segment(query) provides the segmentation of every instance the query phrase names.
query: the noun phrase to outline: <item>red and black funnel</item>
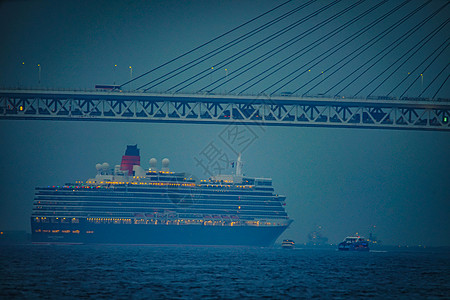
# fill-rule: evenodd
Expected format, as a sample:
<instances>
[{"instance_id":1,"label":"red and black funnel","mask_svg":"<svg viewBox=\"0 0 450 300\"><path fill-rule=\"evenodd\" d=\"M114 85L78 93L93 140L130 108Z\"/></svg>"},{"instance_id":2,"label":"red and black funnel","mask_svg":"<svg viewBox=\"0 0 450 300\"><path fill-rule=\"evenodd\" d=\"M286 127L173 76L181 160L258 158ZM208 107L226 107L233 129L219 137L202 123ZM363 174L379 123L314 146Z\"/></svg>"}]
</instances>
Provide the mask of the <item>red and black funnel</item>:
<instances>
[{"instance_id":1,"label":"red and black funnel","mask_svg":"<svg viewBox=\"0 0 450 300\"><path fill-rule=\"evenodd\" d=\"M122 160L120 169L126 173L124 174L130 175L134 175L133 172L133 166L136 165L140 166L140 157L139 150L136 145L128 145L126 150L125 155L122 156ZM125 172L128 171L128 174Z\"/></svg>"}]
</instances>

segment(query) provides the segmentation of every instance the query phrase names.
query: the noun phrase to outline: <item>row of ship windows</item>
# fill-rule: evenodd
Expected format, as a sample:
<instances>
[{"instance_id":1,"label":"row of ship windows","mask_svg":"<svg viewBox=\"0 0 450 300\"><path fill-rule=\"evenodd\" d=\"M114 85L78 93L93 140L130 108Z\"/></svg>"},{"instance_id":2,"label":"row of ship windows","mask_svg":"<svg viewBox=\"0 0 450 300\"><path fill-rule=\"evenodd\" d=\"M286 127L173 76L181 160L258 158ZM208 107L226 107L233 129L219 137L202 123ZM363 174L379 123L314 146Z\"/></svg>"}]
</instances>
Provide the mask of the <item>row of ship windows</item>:
<instances>
[{"instance_id":1,"label":"row of ship windows","mask_svg":"<svg viewBox=\"0 0 450 300\"><path fill-rule=\"evenodd\" d=\"M34 212L34 215L45 216L51 217L51 216L68 216L65 220L61 217L59 222L66 223L79 223L76 221L71 221L69 216L75 216L79 217L82 216L86 217L93 216L124 217L149 216L153 213L143 212L127 212L119 211L121 212L107 211L100 212L90 211L91 212L83 211L76 212L74 211L54 211L50 212L44 211L40 211L38 212ZM256 217L272 217L287 216L287 212L248 212L226 211L210 211L204 210L199 213L200 215L221 216L227 216L231 214L237 218ZM192 211L184 211L179 214L187 213L186 214L192 213ZM158 216L158 218L169 218L166 216Z\"/></svg>"},{"instance_id":2,"label":"row of ship windows","mask_svg":"<svg viewBox=\"0 0 450 300\"><path fill-rule=\"evenodd\" d=\"M136 224L169 225L193 225L191 224L200 225L212 225L231 226L244 224L248 221L240 222L242 221L233 221L229 220L225 221L221 220L212 220L194 219L196 220L188 219L153 219L132 219L110 218L87 218L88 222L96 224Z\"/></svg>"},{"instance_id":3,"label":"row of ship windows","mask_svg":"<svg viewBox=\"0 0 450 300\"><path fill-rule=\"evenodd\" d=\"M72 223L77 224L80 222L79 218L75 218L57 217L34 217L33 220L34 222L41 223L39 222L46 223Z\"/></svg>"},{"instance_id":4,"label":"row of ship windows","mask_svg":"<svg viewBox=\"0 0 450 300\"><path fill-rule=\"evenodd\" d=\"M126 182L120 181L89 181L85 182L89 185L83 185L79 186L75 185L70 185L58 186L55 188L62 189L66 189L75 188L79 189L100 188L111 188L123 190L140 190L144 188L148 189L151 188L161 188L174 189L185 188L206 189L220 188L221 190L226 189L252 189L256 187L254 185L248 184L235 185L217 182L215 183L209 182L197 184L192 181L186 181L182 180L182 182L175 179L170 182L159 182L137 181ZM52 189L48 187L49 188L39 188L42 189ZM271 184L267 185L271 187Z\"/></svg>"},{"instance_id":5,"label":"row of ship windows","mask_svg":"<svg viewBox=\"0 0 450 300\"><path fill-rule=\"evenodd\" d=\"M117 211L136 211L136 209L160 208L167 209L173 209L176 207L172 206L168 207L167 205L161 204L154 204L152 205L142 205L133 207L127 206L128 207L116 206L98 206L100 207L92 206L44 206L38 205L34 207L34 211L51 210L57 210L80 211L102 211L106 210ZM235 205L234 206L222 205L219 208L216 204L213 209L215 210L220 209L220 210L253 211L284 211L284 208L280 206L278 207L250 206L246 206L242 205L239 206ZM211 209L211 207L207 205L191 204L189 205L178 205L177 208L183 208L192 210L203 209Z\"/></svg>"},{"instance_id":6,"label":"row of ship windows","mask_svg":"<svg viewBox=\"0 0 450 300\"><path fill-rule=\"evenodd\" d=\"M134 198L112 197L73 197L67 196L61 197L41 196L35 197L34 201L51 201L55 202L59 201L82 202L114 202L137 203L148 203L161 202L159 203L177 202L182 200L186 201L187 200L197 202L207 203L214 204L237 204L248 203L249 205L258 204L265 204L278 205L282 200L279 198L259 198L250 200L244 199L223 200L218 198L204 199L195 198L187 196L172 195L170 196L154 196L147 198Z\"/></svg>"},{"instance_id":7,"label":"row of ship windows","mask_svg":"<svg viewBox=\"0 0 450 300\"><path fill-rule=\"evenodd\" d=\"M278 197L273 195L265 196L236 196L214 195L207 195L209 196L193 194L173 193L136 194L118 193L106 196L104 195L93 194L81 195L75 193L72 195L63 195L56 193L52 195L36 194L35 199L59 199L63 200L68 199L91 199L93 200L98 199L102 200L113 199L136 200L141 199L161 199L186 197L205 201L213 199L213 200L228 201L238 201L242 200L255 201L279 201Z\"/></svg>"},{"instance_id":8,"label":"row of ship windows","mask_svg":"<svg viewBox=\"0 0 450 300\"><path fill-rule=\"evenodd\" d=\"M267 203L273 203L274 206L285 200L284 196L280 197L276 196L266 197L261 196L249 197L224 197L215 195L210 197L198 197L197 195L171 194L164 194L142 195L138 197L113 195L109 196L90 195L85 196L75 195L35 195L34 200L41 201L74 201L78 202L82 201L93 202L97 201L108 202L164 202L177 202L181 200L188 200L197 202L212 203L216 204L227 203L231 204L234 203L241 203L244 201L250 204Z\"/></svg>"},{"instance_id":9,"label":"row of ship windows","mask_svg":"<svg viewBox=\"0 0 450 300\"><path fill-rule=\"evenodd\" d=\"M255 221L255 217L231 215L230 214L222 215L215 214L181 213L162 211L161 212L145 213L128 213L123 214L111 213L96 213L97 217L84 217L80 216L76 217L48 216L49 217L39 216L34 216L31 220L35 223L80 223L80 219L82 221L102 220L120 222L131 223L134 219L143 220L150 219L164 221L178 219L203 219L206 221L210 220L215 221L221 220L226 221L233 221L233 222L241 220ZM287 216L266 216L265 219L271 220L278 223L280 219L287 219Z\"/></svg>"},{"instance_id":10,"label":"row of ship windows","mask_svg":"<svg viewBox=\"0 0 450 300\"><path fill-rule=\"evenodd\" d=\"M136 219L132 220L130 219L123 221L123 219L105 218L88 218L87 221L96 224L134 224L173 225L191 225L193 224L200 225L227 226L240 226L244 225L257 226L278 226L281 224L278 222L261 221L257 221L251 220L252 221L234 220L212 220L198 219L194 220L190 219L177 219L169 220L147 219Z\"/></svg>"},{"instance_id":11,"label":"row of ship windows","mask_svg":"<svg viewBox=\"0 0 450 300\"><path fill-rule=\"evenodd\" d=\"M222 215L222 217L217 215L212 216L210 215L197 215L191 218L189 215L183 214L178 215L178 219L174 214L170 215L163 215L166 217L162 219L162 215L157 218L156 217L150 218L116 218L90 217L85 219L86 222L100 224L98 223L117 224L173 224L177 225L184 224L206 224L204 225L214 224L231 225L231 226L240 224L243 225L280 225L280 221L279 219L271 221L269 220L242 220L236 219L237 216ZM36 223L60 223L64 224L73 223L79 223L79 218L68 218L62 217L58 218L36 217L32 219Z\"/></svg>"},{"instance_id":12,"label":"row of ship windows","mask_svg":"<svg viewBox=\"0 0 450 300\"><path fill-rule=\"evenodd\" d=\"M277 202L269 201L266 202L262 201L255 202L241 201L204 201L187 199L183 199L176 201L179 199L172 199L161 202L154 199L147 199L150 201L140 202L127 202L119 201L122 199L113 199L118 201L111 201L110 199L106 199L103 201L68 201L65 199L63 199L67 201L54 201L54 199L39 199L34 201L34 206L45 206L49 205L60 206L115 206L138 207L150 207L160 205L173 205L171 204L180 205L200 205L207 206L212 205L217 206L232 205L236 206L259 207L281 207L281 202Z\"/></svg>"},{"instance_id":13,"label":"row of ship windows","mask_svg":"<svg viewBox=\"0 0 450 300\"><path fill-rule=\"evenodd\" d=\"M264 186L260 185L256 186L247 184L238 185L218 184L208 184L196 185L193 183L164 183L158 184L154 183L149 186L144 183L132 183L133 185L128 185L118 186L113 184L111 185L105 182L100 182L102 185L76 186L69 186L37 187L36 190L50 191L53 190L68 190L72 189L83 190L112 189L117 191L134 192L158 190L185 190L192 191L190 190L202 191L206 193L215 192L236 192L240 193L244 191L260 190L273 191L273 187L269 184Z\"/></svg>"},{"instance_id":14,"label":"row of ship windows","mask_svg":"<svg viewBox=\"0 0 450 300\"><path fill-rule=\"evenodd\" d=\"M52 229L53 230L47 229L35 229L34 232L39 233L65 233L80 234L81 232L81 231L77 229L76 230L72 230L64 229L66 230ZM86 230L88 231L83 231L87 234L92 234L95 232L92 230Z\"/></svg>"},{"instance_id":15,"label":"row of ship windows","mask_svg":"<svg viewBox=\"0 0 450 300\"><path fill-rule=\"evenodd\" d=\"M203 208L234 209L261 210L284 210L283 205L279 203L275 205L267 203L260 203L256 205L245 203L233 203L235 204L214 203L183 202L175 203L171 202L163 203L133 203L111 202L101 203L103 202L65 202L43 201L35 201L33 205L33 209L48 209L46 210L57 209L63 207L66 209L73 208L85 208L89 209L93 207L102 208L144 208L168 208L172 209L177 208L183 208L187 207L192 208Z\"/></svg>"},{"instance_id":16,"label":"row of ship windows","mask_svg":"<svg viewBox=\"0 0 450 300\"><path fill-rule=\"evenodd\" d=\"M207 191L199 189L172 189L158 189L130 189L126 192L117 192L113 189L109 189L106 191L102 189L88 190L80 189L82 190L72 189L59 189L45 190L37 189L37 193L47 195L55 194L72 195L78 195L83 194L90 195L94 194L106 196L110 196L120 194L127 196L131 194L155 193L164 194L172 192L175 193L186 194L205 195L209 195L213 194L218 195L224 194L232 196L252 195L267 196L272 196L273 190L266 192L258 191L254 191L250 190L246 191L241 190L237 191L222 190L212 191ZM132 193L137 192L139 193Z\"/></svg>"},{"instance_id":17,"label":"row of ship windows","mask_svg":"<svg viewBox=\"0 0 450 300\"><path fill-rule=\"evenodd\" d=\"M88 211L34 211L32 215L49 216L76 216L78 217L83 216L87 217L91 215L99 216L118 217L134 217L137 212L108 212L100 211L102 212ZM195 213L217 215L221 215L234 214L239 215L239 218L248 217L254 217L261 216L268 217L272 216L275 217L282 216L287 216L287 212L259 212L245 211L207 210L196 210ZM191 213L194 211L184 210L179 213ZM147 214L151 212L139 212L142 214Z\"/></svg>"},{"instance_id":18,"label":"row of ship windows","mask_svg":"<svg viewBox=\"0 0 450 300\"><path fill-rule=\"evenodd\" d=\"M46 229L35 229L34 232L39 233L65 233L80 234L80 230L62 230L52 229L54 230ZM86 231L86 233L93 233L93 231Z\"/></svg>"},{"instance_id":19,"label":"row of ship windows","mask_svg":"<svg viewBox=\"0 0 450 300\"><path fill-rule=\"evenodd\" d=\"M162 220L137 219L133 220L129 219L98 218L97 218L91 218L87 221L94 224L132 224L139 225L137 224L156 225L193 225L216 226L278 226L283 225L279 222L257 221L229 221L197 220L187 220L183 219L160 221ZM39 233L66 233L79 234L83 232L78 229L73 230L67 229L43 229L39 228L34 230L34 232ZM85 233L90 234L94 233L94 230L86 230Z\"/></svg>"}]
</instances>

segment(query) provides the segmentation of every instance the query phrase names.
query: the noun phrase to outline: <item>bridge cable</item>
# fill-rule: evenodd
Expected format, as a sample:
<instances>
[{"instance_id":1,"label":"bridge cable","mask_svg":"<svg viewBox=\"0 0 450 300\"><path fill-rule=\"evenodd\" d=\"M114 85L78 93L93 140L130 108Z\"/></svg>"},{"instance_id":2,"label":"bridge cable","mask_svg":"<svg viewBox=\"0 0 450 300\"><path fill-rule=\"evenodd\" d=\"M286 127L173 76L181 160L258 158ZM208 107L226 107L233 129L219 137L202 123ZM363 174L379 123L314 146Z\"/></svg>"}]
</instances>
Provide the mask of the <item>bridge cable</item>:
<instances>
[{"instance_id":1,"label":"bridge cable","mask_svg":"<svg viewBox=\"0 0 450 300\"><path fill-rule=\"evenodd\" d=\"M411 74L412 73L414 73L424 62L423 60L422 63L417 66L413 71L407 73L409 74L399 83L386 95L388 96L402 84L406 81ZM433 54L443 45L441 44L434 52L427 57L425 61ZM413 53L413 55L418 52L420 48L422 48L423 45ZM449 40L447 39L444 43ZM408 59L412 57L410 55L410 57ZM404 64L406 61L403 63ZM447 22L446 23L447 25Z\"/></svg>"},{"instance_id":2,"label":"bridge cable","mask_svg":"<svg viewBox=\"0 0 450 300\"><path fill-rule=\"evenodd\" d=\"M329 69L331 69L353 55L353 57L346 62L328 75L328 78L334 74L339 71L345 66L371 47L380 40L386 36L401 25L405 21L411 17L432 1L430 0L419 7L414 10L386 29L379 34L363 44L355 50L331 66ZM322 75L320 74L315 77L294 91L294 93L296 92L316 79ZM303 95L305 95L324 81L321 81L305 92ZM329 89L323 94L327 94L331 89ZM360 50L361 50L358 54L354 54Z\"/></svg>"},{"instance_id":3,"label":"bridge cable","mask_svg":"<svg viewBox=\"0 0 450 300\"><path fill-rule=\"evenodd\" d=\"M302 66L296 70L288 74L271 85L262 91L260 92L263 93L268 90L277 85L299 71L302 68L308 65L311 65L312 62L318 59L323 56L326 56L311 66L313 67L332 55L357 38L374 26L392 14L411 1L412 0L407 0L392 9L391 10L362 28L352 35L346 38L342 41L326 51L322 53ZM295 80L303 74L299 74L282 85L271 93L270 95L272 95L290 83Z\"/></svg>"},{"instance_id":4,"label":"bridge cable","mask_svg":"<svg viewBox=\"0 0 450 300\"><path fill-rule=\"evenodd\" d=\"M277 67L275 70L269 73L239 92L238 94L241 94L250 88L254 86L285 67L304 55L325 42L330 38L334 36L354 23L360 19L388 1L389 0L385 0L378 3L374 6L362 13L356 17L323 36L310 44L297 51L291 55L272 66L261 72L255 76L251 78L229 92L232 92L237 89L241 87L260 76L273 69ZM307 50L302 53L306 48Z\"/></svg>"},{"instance_id":5,"label":"bridge cable","mask_svg":"<svg viewBox=\"0 0 450 300\"><path fill-rule=\"evenodd\" d=\"M450 64L449 62L438 74L434 77L424 90L420 93L418 97L421 98L423 93L435 82L444 71L445 70L447 69Z\"/></svg>"},{"instance_id":6,"label":"bridge cable","mask_svg":"<svg viewBox=\"0 0 450 300\"><path fill-rule=\"evenodd\" d=\"M423 74L435 61L445 50L449 45L448 40L449 42L450 38L449 38L444 42L423 61L419 66L421 65L427 60L441 47L446 43L448 44L434 57L434 58L425 68L420 74L417 78L416 77L402 94L400 97L401 99L405 94L420 77L424 78L423 77ZM418 67L415 69L416 70Z\"/></svg>"},{"instance_id":7,"label":"bridge cable","mask_svg":"<svg viewBox=\"0 0 450 300\"><path fill-rule=\"evenodd\" d=\"M280 52L296 43L307 36L318 30L327 24L341 16L362 3L367 0L360 0L325 20L303 32L295 37L265 53L254 59L248 63L237 69L234 72L242 71L231 78L225 81L210 90L214 90L220 87L233 80L260 64L266 61ZM241 87L256 77L257 77L263 74L261 73L255 76L229 91L230 94L235 90ZM224 80L223 77L219 79L200 89L200 91L220 81ZM311 45L315 43L313 42L300 50L300 51L305 49L312 46ZM263 59L264 56L268 56ZM255 62L259 60L256 64ZM252 64L252 66L248 66ZM336 31L337 29L333 30ZM329 35L330 33L326 34ZM299 51L295 52L298 53Z\"/></svg>"},{"instance_id":8,"label":"bridge cable","mask_svg":"<svg viewBox=\"0 0 450 300\"><path fill-rule=\"evenodd\" d=\"M310 0L280 16L244 34L221 46L216 48L197 58L188 62L181 66L169 72L164 74L157 78L137 88L138 90L153 83L178 71L179 72L145 89L144 92L150 89L163 83L172 78L177 76L191 68L215 56L245 40L258 33L277 23L282 20L306 7L318 0ZM184 68L184 70L180 71L179 70Z\"/></svg>"},{"instance_id":9,"label":"bridge cable","mask_svg":"<svg viewBox=\"0 0 450 300\"><path fill-rule=\"evenodd\" d=\"M309 2L305 3L282 15L241 36L205 54L198 58L193 60L178 68L170 72L165 74L154 80L138 88L139 89L150 84L175 72L193 63L193 65L145 89L144 92L160 84L165 82L170 79L177 76L191 68L215 56L245 40L260 32L264 30L285 18L299 11L317 0L310 0ZM196 74L190 78L178 84L178 86L200 75ZM209 68L203 72L210 71ZM173 87L169 88L169 90L175 88Z\"/></svg>"},{"instance_id":10,"label":"bridge cable","mask_svg":"<svg viewBox=\"0 0 450 300\"><path fill-rule=\"evenodd\" d=\"M412 0L407 0L405 1L382 16L378 18L359 30L355 33L334 46L303 65L295 71L291 72L262 91L262 93L270 89L291 76L300 70L304 67L311 64L313 62L323 56L326 56L311 66L313 67L317 65L335 53L367 31L375 25L377 24L411 1ZM299 77L304 74L299 74L272 92L270 95L272 95L282 88L284 87Z\"/></svg>"},{"instance_id":11,"label":"bridge cable","mask_svg":"<svg viewBox=\"0 0 450 300\"><path fill-rule=\"evenodd\" d=\"M405 53L390 65L387 69L387 70L394 66L396 64L412 51L418 46L420 46L395 69L381 82L366 96L369 97L382 85L391 77L408 61L434 37L438 32L444 28L448 21L447 21L436 28L432 31L426 36L412 47ZM373 82L378 79L381 75L385 73L384 71L377 76L375 78L356 93L357 94L360 92Z\"/></svg>"},{"instance_id":12,"label":"bridge cable","mask_svg":"<svg viewBox=\"0 0 450 300\"><path fill-rule=\"evenodd\" d=\"M429 40L436 35L438 31L439 31L448 23L446 22L445 24L441 24L437 29L436 27L437 32L432 32L431 31L432 35L428 36L423 39L408 51L393 63L395 64L399 61L409 53L419 44L425 39L427 40L418 48L404 61L394 70L374 89L367 95L369 96L371 95L392 76L407 62L424 46L428 43Z\"/></svg>"},{"instance_id":13,"label":"bridge cable","mask_svg":"<svg viewBox=\"0 0 450 300\"><path fill-rule=\"evenodd\" d=\"M344 81L362 68L384 52L388 51L383 55L376 61L356 77L340 90L335 94L337 95L339 94L348 87L356 81L361 78L361 76L370 70L374 66L390 53L394 50L409 38L413 34L422 27L442 10L446 5L444 5L439 9L434 12L429 16L423 20L393 42L386 47L380 52L363 64L356 69L345 78L344 78L334 85L331 89L332 89ZM357 93L353 95L356 96L361 90ZM397 44L394 46L392 45Z\"/></svg>"},{"instance_id":14,"label":"bridge cable","mask_svg":"<svg viewBox=\"0 0 450 300\"><path fill-rule=\"evenodd\" d=\"M362 46L345 57L333 66L334 66L345 60L345 59L353 55L355 55L331 73L330 72L329 77L338 72L345 66L355 59L360 55L366 51L397 28L405 21L411 17L432 1L430 1L417 8L405 16L378 35L362 45ZM303 96L322 83L323 81L315 85L304 93ZM336 85L334 85L326 91L325 90L324 94L328 94ZM359 49L363 49L359 53L355 54ZM316 79L310 80L306 85L310 82Z\"/></svg>"},{"instance_id":15,"label":"bridge cable","mask_svg":"<svg viewBox=\"0 0 450 300\"><path fill-rule=\"evenodd\" d=\"M121 87L130 83L136 80L169 64L195 51L202 48L207 45L233 32L266 15L274 11L292 1L293 0L289 0L273 8L254 18L228 31L214 38L191 50L190 50L167 62L146 72L145 73L122 84L119 86Z\"/></svg>"},{"instance_id":16,"label":"bridge cable","mask_svg":"<svg viewBox=\"0 0 450 300\"><path fill-rule=\"evenodd\" d=\"M436 92L432 98L433 99L437 98L436 97L436 96L448 80L450 76L450 73L447 77Z\"/></svg>"},{"instance_id":17,"label":"bridge cable","mask_svg":"<svg viewBox=\"0 0 450 300\"><path fill-rule=\"evenodd\" d=\"M335 1L319 9L307 16L299 20L269 36L261 40L255 44L246 48L231 56L223 60L215 65L220 68L225 65L225 63L229 64L244 56L262 46L275 39L298 26L304 22L315 16L339 2L343 0L335 0ZM200 75L205 74L203 76L180 88L175 92L177 92L207 77L210 73L204 74L211 69L207 69L191 77L176 85L169 88L170 90ZM239 56L236 58L234 57ZM228 60L233 59L230 61Z\"/></svg>"}]
</instances>

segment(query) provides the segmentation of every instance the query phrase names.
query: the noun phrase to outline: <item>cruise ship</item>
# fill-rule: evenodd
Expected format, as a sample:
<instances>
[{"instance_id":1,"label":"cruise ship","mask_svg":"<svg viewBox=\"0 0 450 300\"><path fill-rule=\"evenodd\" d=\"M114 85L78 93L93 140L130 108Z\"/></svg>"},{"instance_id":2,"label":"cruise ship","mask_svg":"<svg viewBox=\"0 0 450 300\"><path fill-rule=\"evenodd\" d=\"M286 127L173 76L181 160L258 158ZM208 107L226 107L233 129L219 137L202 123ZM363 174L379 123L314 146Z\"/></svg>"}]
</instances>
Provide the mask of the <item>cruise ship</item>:
<instances>
[{"instance_id":1,"label":"cruise ship","mask_svg":"<svg viewBox=\"0 0 450 300\"><path fill-rule=\"evenodd\" d=\"M271 178L256 178L243 175L240 154L236 163L236 172L232 175L217 175L205 180L197 181L186 173L169 171L169 159L163 159L161 169L157 169L157 162L155 158L150 159L148 170L141 167L138 145L128 145L120 165L112 168L106 163L96 165L97 173L95 177L87 180L59 186L36 187L31 219L32 243L101 244L195 245L254 246L263 247L272 246L276 240L292 222L285 210L285 196L275 194Z\"/></svg>"}]
</instances>

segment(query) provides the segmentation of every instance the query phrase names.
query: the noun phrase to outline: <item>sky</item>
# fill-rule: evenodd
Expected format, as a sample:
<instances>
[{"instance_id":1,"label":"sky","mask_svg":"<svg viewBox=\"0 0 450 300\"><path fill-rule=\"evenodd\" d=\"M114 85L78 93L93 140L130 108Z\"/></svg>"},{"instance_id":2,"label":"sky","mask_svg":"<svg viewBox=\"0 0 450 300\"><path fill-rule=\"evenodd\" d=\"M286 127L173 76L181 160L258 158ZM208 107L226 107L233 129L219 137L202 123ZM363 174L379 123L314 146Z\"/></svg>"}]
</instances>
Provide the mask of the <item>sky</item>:
<instances>
[{"instance_id":1,"label":"sky","mask_svg":"<svg viewBox=\"0 0 450 300\"><path fill-rule=\"evenodd\" d=\"M302 127L246 127L242 129L251 133L254 139L243 152L244 173L249 176L272 177L276 192L287 196L287 212L294 221L291 226L279 239L290 238L299 243L307 242L307 235L321 225L330 242L335 243L356 232L367 236L372 231L387 245L450 246L450 182L448 173L450 169L450 136L448 132ZM0 29L2 40L0 55L0 88L92 89L96 83L119 84L137 76L255 17L282 2L260 1L201 1L64 1L1 1L0 6ZM147 168L149 158L170 158L172 170L190 172L200 180L208 176L195 161L209 145L214 144L231 159L235 156L233 149L222 139L229 125L219 125L53 121L1 121L0 126L1 151L0 230L30 230L30 217L35 186L57 185L93 177L96 173L95 164L105 162L111 165L119 164L127 144L137 144L141 151L141 163ZM205 78L207 84L227 75L222 67ZM436 75L448 61L438 56L433 66ZM417 96L423 88L417 81L406 95ZM338 74L323 83L323 92L340 79ZM426 48L433 51L443 40L439 34ZM439 97L449 99L448 85L440 90ZM363 84L356 82L346 93L350 95ZM390 58L391 62L408 47L402 44L397 54ZM395 81L389 81L382 95L395 86ZM369 52L382 49L390 42L384 41ZM237 84L231 83L215 92L224 92ZM442 81L437 80L429 89L435 92ZM146 81L142 80L124 88L131 89ZM239 65L229 63L229 74ZM354 61L367 61L368 53ZM275 74L269 81L281 78L284 74ZM425 73L425 86L432 76ZM309 53L302 61L308 61L314 53ZM298 84L284 87L289 90L297 88ZM446 1L434 1L434 8ZM163 90L172 83L155 88ZM378 69L389 66L385 61ZM190 70L180 77L195 73ZM317 5L324 5L329 2L319 1ZM273 57L274 64L281 58ZM323 16L314 18L318 23ZM437 24L442 17L432 21ZM287 69L296 67L292 63Z\"/></svg>"}]
</instances>

